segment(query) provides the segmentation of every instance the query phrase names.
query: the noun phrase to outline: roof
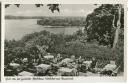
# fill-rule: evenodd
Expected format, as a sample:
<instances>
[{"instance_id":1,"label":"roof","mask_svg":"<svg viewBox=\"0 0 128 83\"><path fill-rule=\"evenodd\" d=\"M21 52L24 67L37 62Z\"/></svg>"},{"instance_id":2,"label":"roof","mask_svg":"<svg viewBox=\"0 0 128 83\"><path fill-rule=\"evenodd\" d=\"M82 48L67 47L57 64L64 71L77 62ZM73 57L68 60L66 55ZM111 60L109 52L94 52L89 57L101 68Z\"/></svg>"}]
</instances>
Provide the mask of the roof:
<instances>
[{"instance_id":1,"label":"roof","mask_svg":"<svg viewBox=\"0 0 128 83\"><path fill-rule=\"evenodd\" d=\"M69 73L72 72L73 69L67 68L65 68L63 67L58 70L61 72L65 72Z\"/></svg>"},{"instance_id":2,"label":"roof","mask_svg":"<svg viewBox=\"0 0 128 83\"><path fill-rule=\"evenodd\" d=\"M20 66L20 64L14 63L10 63L10 66L16 67Z\"/></svg>"},{"instance_id":3,"label":"roof","mask_svg":"<svg viewBox=\"0 0 128 83\"><path fill-rule=\"evenodd\" d=\"M24 71L18 74L20 76L34 76L34 74L26 71Z\"/></svg>"},{"instance_id":4,"label":"roof","mask_svg":"<svg viewBox=\"0 0 128 83\"><path fill-rule=\"evenodd\" d=\"M73 60L69 58L66 58L61 61L63 62L72 62Z\"/></svg>"},{"instance_id":5,"label":"roof","mask_svg":"<svg viewBox=\"0 0 128 83\"><path fill-rule=\"evenodd\" d=\"M45 56L44 57L44 58L48 59L52 58L51 59L55 57L52 55L47 55Z\"/></svg>"},{"instance_id":6,"label":"roof","mask_svg":"<svg viewBox=\"0 0 128 83\"><path fill-rule=\"evenodd\" d=\"M51 66L46 64L45 64L41 64L35 67L45 68L47 69Z\"/></svg>"},{"instance_id":7,"label":"roof","mask_svg":"<svg viewBox=\"0 0 128 83\"><path fill-rule=\"evenodd\" d=\"M102 69L105 70L112 70L113 71L116 67L117 66L112 64L108 64Z\"/></svg>"}]
</instances>

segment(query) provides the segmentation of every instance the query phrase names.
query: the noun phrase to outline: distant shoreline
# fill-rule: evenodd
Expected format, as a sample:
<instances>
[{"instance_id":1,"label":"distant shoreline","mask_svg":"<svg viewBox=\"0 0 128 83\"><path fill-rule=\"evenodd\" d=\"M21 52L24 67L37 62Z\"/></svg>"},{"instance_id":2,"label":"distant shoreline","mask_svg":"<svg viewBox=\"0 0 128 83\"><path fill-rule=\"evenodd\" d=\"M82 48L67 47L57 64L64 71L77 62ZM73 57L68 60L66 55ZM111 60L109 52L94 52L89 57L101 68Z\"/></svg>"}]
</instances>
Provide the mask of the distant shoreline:
<instances>
[{"instance_id":1,"label":"distant shoreline","mask_svg":"<svg viewBox=\"0 0 128 83\"><path fill-rule=\"evenodd\" d=\"M5 19L41 19L48 18L46 19L51 18L84 18L85 20L85 17L83 16L15 16L7 15L6 14Z\"/></svg>"},{"instance_id":2,"label":"distant shoreline","mask_svg":"<svg viewBox=\"0 0 128 83\"><path fill-rule=\"evenodd\" d=\"M5 20L35 20L33 19L37 20L37 24L43 26L48 26L55 27L53 26L60 28L66 26L85 26L86 18L82 17L75 17L71 16L67 17L53 17L55 16L51 17L43 17L37 16L39 17L35 16L32 17L28 16L30 17L26 16L5 16Z\"/></svg>"}]
</instances>

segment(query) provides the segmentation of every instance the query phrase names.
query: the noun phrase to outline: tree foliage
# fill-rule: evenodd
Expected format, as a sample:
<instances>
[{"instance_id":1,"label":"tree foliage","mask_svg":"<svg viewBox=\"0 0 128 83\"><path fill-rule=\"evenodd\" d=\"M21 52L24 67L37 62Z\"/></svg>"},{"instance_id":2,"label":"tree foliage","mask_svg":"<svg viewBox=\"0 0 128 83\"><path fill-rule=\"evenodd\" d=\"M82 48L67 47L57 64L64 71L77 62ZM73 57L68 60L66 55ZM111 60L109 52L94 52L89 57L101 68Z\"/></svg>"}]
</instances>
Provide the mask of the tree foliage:
<instances>
[{"instance_id":1,"label":"tree foliage","mask_svg":"<svg viewBox=\"0 0 128 83\"><path fill-rule=\"evenodd\" d=\"M102 5L95 9L94 10L91 14L88 15L86 20L85 31L87 35L87 41L97 40L100 45L108 46L108 47L112 48L112 52L111 56L116 56L116 60L122 71L123 71L124 59L124 9L122 4L102 4Z\"/></svg>"},{"instance_id":2,"label":"tree foliage","mask_svg":"<svg viewBox=\"0 0 128 83\"><path fill-rule=\"evenodd\" d=\"M55 34L47 32L48 31L41 31L41 32L29 34L23 37L21 40L17 41L5 41L5 56L9 56L7 55L11 54L11 56L24 57L30 57L30 54L38 57L38 56L40 53L43 57L45 54L45 52L56 53L56 54L58 53L65 54L69 56L74 55L76 55L76 57L82 56L85 57L90 57L94 56L99 58L99 57L103 56L102 57L106 58L111 55L111 50L109 48L96 45L96 44L84 42L86 40L81 40L81 37L85 35L80 32L82 31L79 31L76 33L72 35ZM115 57L114 55L113 57L109 57L109 59L111 59ZM22 41L22 45L19 46L18 43L20 44ZM17 47L16 45L17 43Z\"/></svg>"},{"instance_id":3,"label":"tree foliage","mask_svg":"<svg viewBox=\"0 0 128 83\"><path fill-rule=\"evenodd\" d=\"M88 39L86 40L90 41L96 39L99 43L99 44L103 45L107 45L111 47L113 46L114 39L116 28L114 27L117 27L118 15L118 7L120 4L104 4L95 9L94 10L91 14L88 15L86 21L85 30L87 34ZM123 29L124 25L124 10L122 5L121 16L121 21L120 19L121 25L121 29ZM122 32L121 34L123 34Z\"/></svg>"},{"instance_id":4,"label":"tree foliage","mask_svg":"<svg viewBox=\"0 0 128 83\"><path fill-rule=\"evenodd\" d=\"M60 4L49 4L47 5L49 9L50 9L53 14L54 12L55 11L59 11L57 12L61 11L59 9ZM35 5L37 8L40 7L44 6L44 4L35 4ZM5 4L5 8L6 8L12 5L12 4ZM23 4L14 4L16 7L19 7Z\"/></svg>"}]
</instances>

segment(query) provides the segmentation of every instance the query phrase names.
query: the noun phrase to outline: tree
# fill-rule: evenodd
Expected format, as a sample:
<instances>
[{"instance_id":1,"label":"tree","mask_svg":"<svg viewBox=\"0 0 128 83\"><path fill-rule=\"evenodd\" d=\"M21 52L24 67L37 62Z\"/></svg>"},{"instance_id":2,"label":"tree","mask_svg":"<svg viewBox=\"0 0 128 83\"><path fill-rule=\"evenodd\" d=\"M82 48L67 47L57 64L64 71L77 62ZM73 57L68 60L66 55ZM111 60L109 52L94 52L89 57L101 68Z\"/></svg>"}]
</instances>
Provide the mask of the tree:
<instances>
[{"instance_id":1,"label":"tree","mask_svg":"<svg viewBox=\"0 0 128 83\"><path fill-rule=\"evenodd\" d=\"M87 34L87 39L88 41L97 40L100 45L102 45L109 46L111 49L112 53L110 53L111 57L116 57L115 59L118 66L120 66L120 70L123 71L124 67L124 9L122 4L104 4L95 9L94 10L92 13L87 16L85 30Z\"/></svg>"},{"instance_id":2,"label":"tree","mask_svg":"<svg viewBox=\"0 0 128 83\"><path fill-rule=\"evenodd\" d=\"M102 5L95 9L94 10L91 14L88 15L86 21L85 30L87 34L87 38L88 36L87 40L90 41L95 39L100 43L98 44L105 45L109 46L114 49L117 43L118 43L119 35L119 34L123 34L124 33L120 33L120 29L123 29L124 25L124 9L122 5L120 4L102 4Z\"/></svg>"},{"instance_id":3,"label":"tree","mask_svg":"<svg viewBox=\"0 0 128 83\"><path fill-rule=\"evenodd\" d=\"M122 5L118 5L117 8L118 16L117 23L116 27L114 24L115 20L114 18L113 21L113 27L116 29L114 39L113 46L113 50L115 48L117 43L118 43L119 36L121 25L121 17ZM115 18L115 16L113 17Z\"/></svg>"}]
</instances>

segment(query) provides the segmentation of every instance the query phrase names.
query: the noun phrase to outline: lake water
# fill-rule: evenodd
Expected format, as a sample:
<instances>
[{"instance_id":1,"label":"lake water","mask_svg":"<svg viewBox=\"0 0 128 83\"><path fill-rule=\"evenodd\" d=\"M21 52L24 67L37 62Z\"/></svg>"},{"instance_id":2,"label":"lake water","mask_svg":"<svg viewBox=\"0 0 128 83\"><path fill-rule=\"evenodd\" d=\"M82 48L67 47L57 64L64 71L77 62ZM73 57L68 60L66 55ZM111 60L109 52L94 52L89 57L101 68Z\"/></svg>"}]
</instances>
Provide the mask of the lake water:
<instances>
[{"instance_id":1,"label":"lake water","mask_svg":"<svg viewBox=\"0 0 128 83\"><path fill-rule=\"evenodd\" d=\"M59 34L57 33L62 33L70 35L79 30L79 29L83 29L85 27L72 26L74 27L69 26L65 26L61 28L57 28L53 27L55 28L51 27L48 27L40 25L37 24L37 20L35 19L27 19L23 20L5 20L5 39L10 40L14 39L18 40L22 38L25 34L29 34L33 32L38 32L44 30L48 31L52 33Z\"/></svg>"}]
</instances>

